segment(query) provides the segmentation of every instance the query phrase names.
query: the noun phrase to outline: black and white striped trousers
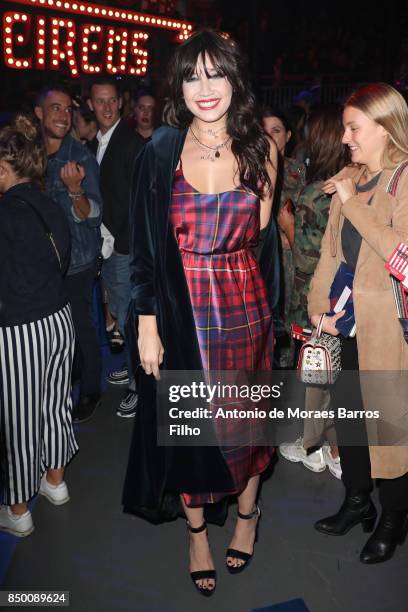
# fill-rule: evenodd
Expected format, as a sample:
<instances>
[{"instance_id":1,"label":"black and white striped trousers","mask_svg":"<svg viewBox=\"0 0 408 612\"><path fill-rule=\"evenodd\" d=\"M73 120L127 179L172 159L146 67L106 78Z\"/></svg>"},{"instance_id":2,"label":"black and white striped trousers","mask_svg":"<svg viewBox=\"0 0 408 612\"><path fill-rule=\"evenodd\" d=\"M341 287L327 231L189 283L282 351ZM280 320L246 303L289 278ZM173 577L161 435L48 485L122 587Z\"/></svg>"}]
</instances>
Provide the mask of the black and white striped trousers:
<instances>
[{"instance_id":1,"label":"black and white striped trousers","mask_svg":"<svg viewBox=\"0 0 408 612\"><path fill-rule=\"evenodd\" d=\"M72 425L71 373L74 345L74 331L69 304L58 312L37 321L21 325L0 328L0 460L3 484L3 504L10 505L26 502L38 492L42 475L48 468L57 469L66 466L78 449Z\"/></svg>"}]
</instances>

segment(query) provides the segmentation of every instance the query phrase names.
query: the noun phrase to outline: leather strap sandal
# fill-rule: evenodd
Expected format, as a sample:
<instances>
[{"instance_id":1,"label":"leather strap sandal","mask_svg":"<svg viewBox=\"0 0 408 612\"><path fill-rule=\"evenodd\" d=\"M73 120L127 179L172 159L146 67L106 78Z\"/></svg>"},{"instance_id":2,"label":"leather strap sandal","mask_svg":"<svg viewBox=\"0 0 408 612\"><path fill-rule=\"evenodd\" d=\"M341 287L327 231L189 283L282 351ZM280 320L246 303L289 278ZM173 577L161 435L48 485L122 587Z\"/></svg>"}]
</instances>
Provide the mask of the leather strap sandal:
<instances>
[{"instance_id":1,"label":"leather strap sandal","mask_svg":"<svg viewBox=\"0 0 408 612\"><path fill-rule=\"evenodd\" d=\"M243 563L236 566L232 565L229 565L226 560L226 567L228 571L232 574L237 574L243 571L248 567L253 557L253 553L246 553L246 552L231 548L227 548L226 557L231 557L243 561ZM243 514L238 510L237 514L239 518L245 520L249 520L257 517L257 521L255 533L255 537L254 544L258 539L258 533L259 521L261 516L261 512L259 507L257 504L254 511L248 514Z\"/></svg>"},{"instance_id":2,"label":"leather strap sandal","mask_svg":"<svg viewBox=\"0 0 408 612\"><path fill-rule=\"evenodd\" d=\"M214 594L216 587L216 570L199 570L201 571L189 572L194 585L200 594L206 597L212 596ZM208 535L206 522L204 522L200 527L196 528L191 527L187 521L187 527L190 533L196 534L205 531ZM198 581L208 579L214 580L214 587L201 586Z\"/></svg>"}]
</instances>

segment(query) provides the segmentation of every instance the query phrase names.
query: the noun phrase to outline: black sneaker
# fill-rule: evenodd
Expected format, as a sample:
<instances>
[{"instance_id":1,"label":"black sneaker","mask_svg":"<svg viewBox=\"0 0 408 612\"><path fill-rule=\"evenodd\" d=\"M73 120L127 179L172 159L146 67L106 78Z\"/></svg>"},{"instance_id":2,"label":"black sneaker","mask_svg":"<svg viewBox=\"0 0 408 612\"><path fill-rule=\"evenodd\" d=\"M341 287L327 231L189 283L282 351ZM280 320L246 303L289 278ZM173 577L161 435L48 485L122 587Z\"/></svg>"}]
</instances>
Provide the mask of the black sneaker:
<instances>
[{"instance_id":1,"label":"black sneaker","mask_svg":"<svg viewBox=\"0 0 408 612\"><path fill-rule=\"evenodd\" d=\"M100 405L101 401L101 397L100 393L95 393L84 396L81 396L79 402L75 405L73 409L72 418L74 423L81 423L87 421L92 418L95 411Z\"/></svg>"},{"instance_id":2,"label":"black sneaker","mask_svg":"<svg viewBox=\"0 0 408 612\"><path fill-rule=\"evenodd\" d=\"M128 392L122 400L118 409L116 413L119 417L126 418L130 418L135 416L137 408L138 396L137 392L129 390Z\"/></svg>"},{"instance_id":3,"label":"black sneaker","mask_svg":"<svg viewBox=\"0 0 408 612\"><path fill-rule=\"evenodd\" d=\"M107 379L108 383L116 385L128 385L129 383L129 376L127 368L122 367L124 368L121 369L116 371L111 372L107 377Z\"/></svg>"}]
</instances>

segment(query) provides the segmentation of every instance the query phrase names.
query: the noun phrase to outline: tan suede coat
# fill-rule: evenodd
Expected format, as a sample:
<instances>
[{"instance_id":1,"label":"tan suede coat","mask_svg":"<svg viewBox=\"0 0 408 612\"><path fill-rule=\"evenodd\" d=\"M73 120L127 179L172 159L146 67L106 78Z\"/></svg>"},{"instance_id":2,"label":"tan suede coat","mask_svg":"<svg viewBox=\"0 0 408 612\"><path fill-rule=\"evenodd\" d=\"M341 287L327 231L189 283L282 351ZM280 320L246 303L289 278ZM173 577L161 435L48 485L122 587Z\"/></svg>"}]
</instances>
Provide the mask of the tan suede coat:
<instances>
[{"instance_id":1,"label":"tan suede coat","mask_svg":"<svg viewBox=\"0 0 408 612\"><path fill-rule=\"evenodd\" d=\"M370 453L373 478L396 478L408 472L408 391L406 379L408 379L408 344L405 343L397 316L389 274L385 267L385 262L400 241L408 243L408 169L405 169L399 181L395 198L387 192L387 185L392 175L393 170L383 170L370 205L363 203L356 194L342 205L336 193L332 199L328 224L322 241L320 257L310 288L308 299L309 316L329 311L329 290L339 264L344 260L341 245L341 232L344 218L348 218L363 238L355 272L353 291L361 385L365 411L380 408L380 420L366 419L370 442ZM365 168L346 167L335 178L354 178L357 182ZM364 371L369 373L365 378Z\"/></svg>"}]
</instances>

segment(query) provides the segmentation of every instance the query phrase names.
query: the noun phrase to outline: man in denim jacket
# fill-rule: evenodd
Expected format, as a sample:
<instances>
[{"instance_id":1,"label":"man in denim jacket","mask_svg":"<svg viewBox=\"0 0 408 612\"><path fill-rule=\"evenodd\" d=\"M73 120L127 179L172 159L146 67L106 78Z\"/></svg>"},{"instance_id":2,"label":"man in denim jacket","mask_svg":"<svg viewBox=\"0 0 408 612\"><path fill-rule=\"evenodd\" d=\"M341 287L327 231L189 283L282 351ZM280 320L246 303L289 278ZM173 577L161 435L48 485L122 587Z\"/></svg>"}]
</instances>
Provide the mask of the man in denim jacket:
<instances>
[{"instance_id":1,"label":"man in denim jacket","mask_svg":"<svg viewBox=\"0 0 408 612\"><path fill-rule=\"evenodd\" d=\"M45 183L46 192L64 210L70 226L72 246L70 264L65 281L66 289L71 305L76 337L76 354L73 371L80 376L81 388L79 404L74 407L74 420L82 421L91 417L100 400L100 386L101 358L98 340L92 317L92 292L97 260L100 251L101 241L100 227L102 214L102 202L99 187L99 169L96 160L89 150L69 134L72 123L72 100L68 91L63 87L45 87L39 94L36 101L35 113L41 124L43 137L48 156L48 162Z\"/></svg>"}]
</instances>

